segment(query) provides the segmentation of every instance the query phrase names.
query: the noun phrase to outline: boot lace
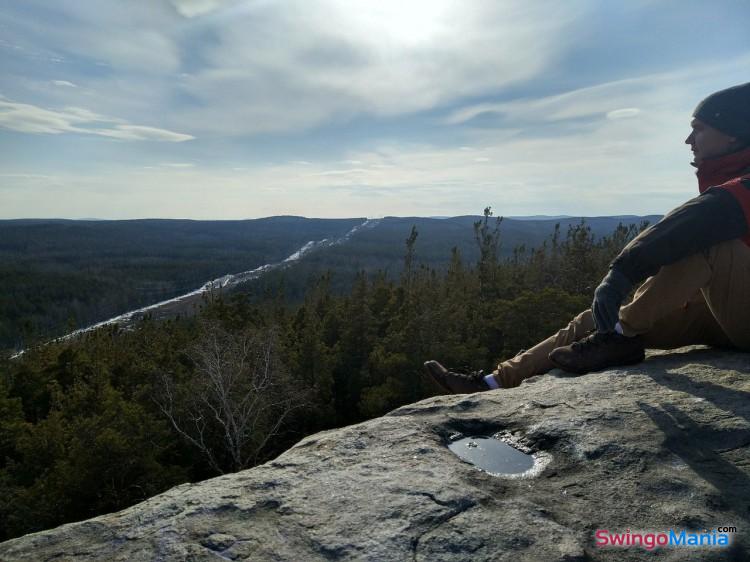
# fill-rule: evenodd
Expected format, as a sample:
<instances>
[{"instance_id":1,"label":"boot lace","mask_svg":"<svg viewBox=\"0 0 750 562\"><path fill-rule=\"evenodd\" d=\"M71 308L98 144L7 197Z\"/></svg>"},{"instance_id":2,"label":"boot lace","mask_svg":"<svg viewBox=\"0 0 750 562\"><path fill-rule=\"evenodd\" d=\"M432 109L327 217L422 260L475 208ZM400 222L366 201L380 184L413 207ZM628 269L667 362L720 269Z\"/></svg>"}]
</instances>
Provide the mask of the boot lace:
<instances>
[{"instance_id":1,"label":"boot lace","mask_svg":"<svg viewBox=\"0 0 750 562\"><path fill-rule=\"evenodd\" d=\"M471 381L475 381L481 379L485 377L487 373L483 369L479 370L474 370L472 371L468 365L464 365L461 369L457 374L461 374L461 376Z\"/></svg>"},{"instance_id":2,"label":"boot lace","mask_svg":"<svg viewBox=\"0 0 750 562\"><path fill-rule=\"evenodd\" d=\"M594 331L596 330L589 332L589 334L580 340L572 343L571 349L575 350L579 350L583 348L588 348L600 346L601 344L606 343L609 338L609 334Z\"/></svg>"}]
</instances>

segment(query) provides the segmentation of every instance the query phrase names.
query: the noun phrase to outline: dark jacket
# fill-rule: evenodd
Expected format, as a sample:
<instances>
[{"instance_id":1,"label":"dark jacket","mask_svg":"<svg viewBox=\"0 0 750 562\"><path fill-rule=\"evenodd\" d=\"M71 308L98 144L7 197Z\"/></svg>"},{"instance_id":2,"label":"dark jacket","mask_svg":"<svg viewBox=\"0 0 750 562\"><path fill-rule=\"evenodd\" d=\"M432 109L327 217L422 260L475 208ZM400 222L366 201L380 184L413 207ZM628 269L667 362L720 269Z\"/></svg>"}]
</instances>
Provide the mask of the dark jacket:
<instances>
[{"instance_id":1,"label":"dark jacket","mask_svg":"<svg viewBox=\"0 0 750 562\"><path fill-rule=\"evenodd\" d=\"M704 161L697 169L700 195L676 208L629 243L612 263L610 267L623 273L634 285L657 273L662 266L670 264L724 241L741 238L750 246L750 147L725 156Z\"/></svg>"}]
</instances>

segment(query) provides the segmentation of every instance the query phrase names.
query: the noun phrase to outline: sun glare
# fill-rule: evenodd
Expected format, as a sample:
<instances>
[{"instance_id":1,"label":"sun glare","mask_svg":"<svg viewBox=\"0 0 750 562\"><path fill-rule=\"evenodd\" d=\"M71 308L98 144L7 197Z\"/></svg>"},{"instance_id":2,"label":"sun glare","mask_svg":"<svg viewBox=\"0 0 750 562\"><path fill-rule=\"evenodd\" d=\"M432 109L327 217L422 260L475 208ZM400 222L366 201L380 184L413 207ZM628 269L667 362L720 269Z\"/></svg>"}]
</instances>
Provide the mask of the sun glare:
<instances>
[{"instance_id":1,"label":"sun glare","mask_svg":"<svg viewBox=\"0 0 750 562\"><path fill-rule=\"evenodd\" d=\"M349 0L340 3L340 8L344 17L363 27L365 32L379 34L399 44L410 45L426 42L432 39L442 31L448 28L448 22L446 17L452 2L443 0L380 0L376 1L368 0Z\"/></svg>"},{"instance_id":2,"label":"sun glare","mask_svg":"<svg viewBox=\"0 0 750 562\"><path fill-rule=\"evenodd\" d=\"M364 39L388 43L392 46L411 46L430 42L443 32L451 29L450 13L454 7L461 8L454 0L330 0L319 5L320 12L329 14L330 18L329 25L341 26L349 32L354 32ZM238 18L251 17L254 12L268 7L268 0L243 0L218 9L209 16L215 21L231 21Z\"/></svg>"}]
</instances>

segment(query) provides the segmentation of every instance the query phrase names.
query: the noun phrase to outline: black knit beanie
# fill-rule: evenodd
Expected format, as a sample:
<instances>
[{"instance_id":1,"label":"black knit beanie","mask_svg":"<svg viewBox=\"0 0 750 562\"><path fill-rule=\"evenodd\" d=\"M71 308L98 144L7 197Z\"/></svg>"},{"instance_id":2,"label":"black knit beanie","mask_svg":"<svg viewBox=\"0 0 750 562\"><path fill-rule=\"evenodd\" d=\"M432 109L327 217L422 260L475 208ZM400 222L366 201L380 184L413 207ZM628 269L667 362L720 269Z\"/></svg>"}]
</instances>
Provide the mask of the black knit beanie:
<instances>
[{"instance_id":1,"label":"black knit beanie","mask_svg":"<svg viewBox=\"0 0 750 562\"><path fill-rule=\"evenodd\" d=\"M693 114L694 117L716 129L745 143L750 143L750 82L725 89L712 94L699 103Z\"/></svg>"}]
</instances>

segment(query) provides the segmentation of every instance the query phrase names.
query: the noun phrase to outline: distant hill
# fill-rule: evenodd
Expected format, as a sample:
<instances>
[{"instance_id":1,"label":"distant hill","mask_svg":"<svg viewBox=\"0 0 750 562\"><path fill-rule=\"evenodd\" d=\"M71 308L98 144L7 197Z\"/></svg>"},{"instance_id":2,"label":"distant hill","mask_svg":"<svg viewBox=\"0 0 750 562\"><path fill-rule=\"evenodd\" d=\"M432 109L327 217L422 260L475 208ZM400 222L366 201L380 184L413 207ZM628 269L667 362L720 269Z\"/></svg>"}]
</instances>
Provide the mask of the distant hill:
<instances>
[{"instance_id":1,"label":"distant hill","mask_svg":"<svg viewBox=\"0 0 750 562\"><path fill-rule=\"evenodd\" d=\"M528 216L511 216L507 217L508 219L521 220L558 220L572 218L571 216L567 215L557 215L553 216L545 215L532 215Z\"/></svg>"},{"instance_id":2,"label":"distant hill","mask_svg":"<svg viewBox=\"0 0 750 562\"><path fill-rule=\"evenodd\" d=\"M389 217L381 219L375 228L363 230L346 243L309 254L293 267L293 276L286 272L274 272L254 282L247 290L260 295L271 286L278 285L282 280L287 297L293 300L301 298L309 284L324 271L329 270L333 273L332 288L342 292L347 290L358 271L363 270L372 273L382 270L392 279L401 272L405 250L405 242L413 226L417 228L418 235L415 246L415 261L430 267L443 270L450 263L452 247L458 248L465 262L474 262L479 257L474 235L473 224L482 218L478 216L460 216L451 218ZM643 220L653 224L661 218L658 214L641 217L636 216L618 217L570 217L562 219L503 219L500 226L501 238L500 257L509 257L515 248L523 245L528 249L539 246L554 232L555 226L559 223L563 239L568 228L585 220L595 237L610 235L620 224L640 224Z\"/></svg>"},{"instance_id":3,"label":"distant hill","mask_svg":"<svg viewBox=\"0 0 750 562\"><path fill-rule=\"evenodd\" d=\"M194 290L210 280L283 260L308 242L341 237L366 219L310 219L302 217L283 216L241 221L207 221L152 219L116 221L81 221L57 219L0 220L0 349L24 347L32 340L52 337ZM358 271L383 272L394 279L401 271L407 238L413 225L417 229L416 262L441 270L449 263L453 246L457 247L466 262L476 261L478 255L472 226L479 216L462 216L449 218L391 217L377 220L375 227L363 230L340 244L315 250L289 268L272 272L240 289L255 297L283 285L285 296L291 301L300 300L309 286L325 271L332 271L334 291L346 292ZM524 217L503 219L501 227L501 256L509 256L515 247L523 245L529 248L541 245L559 222L563 237L569 226L580 223L581 217L541 218ZM627 224L659 220L659 216L590 217L585 219L595 236L609 235L620 222Z\"/></svg>"}]
</instances>

